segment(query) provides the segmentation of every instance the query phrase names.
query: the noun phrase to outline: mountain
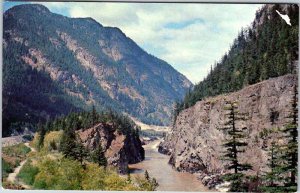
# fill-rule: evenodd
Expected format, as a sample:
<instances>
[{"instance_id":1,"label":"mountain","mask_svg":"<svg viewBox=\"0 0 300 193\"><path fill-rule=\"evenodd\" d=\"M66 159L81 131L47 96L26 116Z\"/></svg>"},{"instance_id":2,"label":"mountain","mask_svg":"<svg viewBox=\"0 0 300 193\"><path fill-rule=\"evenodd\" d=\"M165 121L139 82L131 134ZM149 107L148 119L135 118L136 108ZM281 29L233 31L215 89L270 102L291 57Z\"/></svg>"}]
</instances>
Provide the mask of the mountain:
<instances>
[{"instance_id":1,"label":"mountain","mask_svg":"<svg viewBox=\"0 0 300 193\"><path fill-rule=\"evenodd\" d=\"M187 78L178 72L167 63L145 52L132 40L125 35L119 28L105 27L91 18L70 18L52 13L44 6L36 4L17 5L4 13L3 58L3 136L7 135L13 130L20 130L20 127L29 126L31 122L35 123L40 120L44 120L74 111L90 109L93 104L99 110L111 109L115 111L124 112L146 123L162 125L167 125L170 121L173 102L182 99L185 94L193 85Z\"/></svg>"},{"instance_id":2,"label":"mountain","mask_svg":"<svg viewBox=\"0 0 300 193\"><path fill-rule=\"evenodd\" d=\"M269 4L264 6L256 12L255 18L250 27L241 30L238 36L233 42L228 52L224 54L220 61L215 64L206 78L202 81L195 85L194 89L186 95L184 100L181 104L177 104L176 115L180 111L194 105L198 101L210 96L214 96L239 90L245 87L270 78L284 75L290 73L296 73L298 61L299 15L299 7L295 4ZM276 10L283 14L287 14L291 21L291 26L286 23L276 11Z\"/></svg>"}]
</instances>

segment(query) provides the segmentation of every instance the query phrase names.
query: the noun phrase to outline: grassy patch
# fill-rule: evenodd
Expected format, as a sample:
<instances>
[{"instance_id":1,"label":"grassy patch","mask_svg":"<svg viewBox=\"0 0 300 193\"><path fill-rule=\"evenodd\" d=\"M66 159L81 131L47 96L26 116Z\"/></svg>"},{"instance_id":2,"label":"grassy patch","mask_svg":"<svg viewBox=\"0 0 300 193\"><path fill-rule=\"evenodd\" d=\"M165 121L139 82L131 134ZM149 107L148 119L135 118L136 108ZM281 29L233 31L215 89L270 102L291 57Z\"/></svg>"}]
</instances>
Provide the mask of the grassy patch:
<instances>
[{"instance_id":1,"label":"grassy patch","mask_svg":"<svg viewBox=\"0 0 300 193\"><path fill-rule=\"evenodd\" d=\"M8 174L14 171L12 170L18 166L19 166L20 162L25 159L26 159L26 155L29 151L30 153L30 148L29 148L22 143L16 145L4 147L2 149L2 177L3 179L7 178Z\"/></svg>"},{"instance_id":2,"label":"grassy patch","mask_svg":"<svg viewBox=\"0 0 300 193\"><path fill-rule=\"evenodd\" d=\"M33 185L35 178L35 177L38 173L39 171L38 167L33 166L30 160L28 160L21 169L18 175L18 176L24 183L29 185Z\"/></svg>"},{"instance_id":3,"label":"grassy patch","mask_svg":"<svg viewBox=\"0 0 300 193\"><path fill-rule=\"evenodd\" d=\"M27 153L29 153L31 151L30 148L29 148L22 143L19 144L11 146L3 147L2 149L2 153L10 157L14 157L25 158Z\"/></svg>"},{"instance_id":4,"label":"grassy patch","mask_svg":"<svg viewBox=\"0 0 300 193\"><path fill-rule=\"evenodd\" d=\"M2 179L7 178L9 173L12 173L13 171L13 169L14 165L8 162L2 158Z\"/></svg>"}]
</instances>

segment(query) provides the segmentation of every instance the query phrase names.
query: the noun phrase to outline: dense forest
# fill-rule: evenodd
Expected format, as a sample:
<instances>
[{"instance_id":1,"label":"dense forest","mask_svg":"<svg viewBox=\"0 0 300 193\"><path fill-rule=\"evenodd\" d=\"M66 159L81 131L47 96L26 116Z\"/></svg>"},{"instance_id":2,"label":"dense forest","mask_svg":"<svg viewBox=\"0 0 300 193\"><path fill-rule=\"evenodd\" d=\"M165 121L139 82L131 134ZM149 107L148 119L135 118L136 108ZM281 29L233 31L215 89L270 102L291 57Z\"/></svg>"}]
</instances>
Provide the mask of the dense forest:
<instances>
[{"instance_id":1,"label":"dense forest","mask_svg":"<svg viewBox=\"0 0 300 193\"><path fill-rule=\"evenodd\" d=\"M10 41L10 46L6 47L3 56L3 102L3 136L8 136L11 132L13 130L21 131L25 126L32 130L34 126L38 121L45 121L50 118L64 114L67 114L72 111L77 111L85 107L83 102L74 97L66 95L63 91L63 88L51 80L48 74L26 65L22 61L15 59L27 54L29 53L24 46ZM25 105L19 105L21 104L27 104Z\"/></svg>"},{"instance_id":2,"label":"dense forest","mask_svg":"<svg viewBox=\"0 0 300 193\"><path fill-rule=\"evenodd\" d=\"M297 73L297 62L295 62L298 58L299 10L298 5L286 5L285 10L278 4L269 7L265 6L256 12L256 16L254 21L250 27L241 30L238 36L233 42L228 52L224 54L220 61L211 66L211 71L204 80L195 85L194 89L187 93L183 101L176 104L175 111L175 117L182 110L192 106L198 101L206 97L227 93L239 90L244 87L270 78L284 75L290 73ZM276 12L276 10L289 15L291 22L291 26L286 23Z\"/></svg>"},{"instance_id":3,"label":"dense forest","mask_svg":"<svg viewBox=\"0 0 300 193\"><path fill-rule=\"evenodd\" d=\"M91 111L73 112L66 116L58 117L51 121L47 121L43 124L38 122L38 132L40 136L40 140L39 144L43 144L43 139L45 135L49 132L54 131L64 130L65 131L74 130L74 132L80 129L84 130L96 125L98 123L111 123L116 130L124 135L132 135L138 138L140 129L131 119L124 115L111 111L104 112L98 113L94 106Z\"/></svg>"}]
</instances>

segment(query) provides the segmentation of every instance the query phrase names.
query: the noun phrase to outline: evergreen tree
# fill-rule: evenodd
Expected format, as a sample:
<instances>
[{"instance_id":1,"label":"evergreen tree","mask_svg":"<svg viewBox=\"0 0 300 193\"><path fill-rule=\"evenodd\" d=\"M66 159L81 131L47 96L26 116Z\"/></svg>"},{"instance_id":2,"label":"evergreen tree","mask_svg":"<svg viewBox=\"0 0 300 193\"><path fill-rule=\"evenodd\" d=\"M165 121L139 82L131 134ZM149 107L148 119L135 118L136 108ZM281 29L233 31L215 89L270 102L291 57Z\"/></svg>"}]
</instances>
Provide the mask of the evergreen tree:
<instances>
[{"instance_id":1,"label":"evergreen tree","mask_svg":"<svg viewBox=\"0 0 300 193\"><path fill-rule=\"evenodd\" d=\"M77 158L77 154L76 150L77 146L77 140L75 130L75 128L71 126L67 127L64 129L60 145L60 151L65 155L63 156L75 159ZM67 124L68 125L70 125L69 121Z\"/></svg>"},{"instance_id":2,"label":"evergreen tree","mask_svg":"<svg viewBox=\"0 0 300 193\"><path fill-rule=\"evenodd\" d=\"M83 164L84 159L88 156L88 153L86 149L81 142L76 142L75 144L76 146L74 150L73 150L75 155L74 159L78 160L81 164L82 166Z\"/></svg>"},{"instance_id":3,"label":"evergreen tree","mask_svg":"<svg viewBox=\"0 0 300 193\"><path fill-rule=\"evenodd\" d=\"M38 124L38 129L40 137L38 141L38 149L41 149L43 146L45 136L46 132L46 129L45 128L41 123L40 121Z\"/></svg>"},{"instance_id":4,"label":"evergreen tree","mask_svg":"<svg viewBox=\"0 0 300 193\"><path fill-rule=\"evenodd\" d=\"M298 97L297 86L294 86L294 92L293 97L291 103L292 108L290 113L288 117L289 121L287 125L281 130L282 136L281 138L285 140L286 144L280 146L272 143L271 148L269 153L270 155L269 164L270 172L267 172L265 176L263 176L265 186L261 189L267 192L297 192L297 173L298 161L297 157L298 147L298 133L297 129L298 119L298 111L297 107L298 101Z\"/></svg>"},{"instance_id":5,"label":"evergreen tree","mask_svg":"<svg viewBox=\"0 0 300 193\"><path fill-rule=\"evenodd\" d=\"M285 159L287 163L285 169L289 176L286 180L286 187L290 187L291 191L295 190L296 192L297 186L297 182L296 177L297 179L298 155L298 133L297 129L298 123L298 95L297 86L298 85L294 86L294 92L293 97L291 103L292 108L289 117L288 115L289 122L285 127L283 131L285 139L287 140L287 144L284 148L283 155L283 159Z\"/></svg>"},{"instance_id":6,"label":"evergreen tree","mask_svg":"<svg viewBox=\"0 0 300 193\"><path fill-rule=\"evenodd\" d=\"M149 181L150 179L150 177L148 171L146 170L144 174L145 179Z\"/></svg>"},{"instance_id":7,"label":"evergreen tree","mask_svg":"<svg viewBox=\"0 0 300 193\"><path fill-rule=\"evenodd\" d=\"M98 120L98 115L96 111L95 107L93 104L91 115L92 113L92 125L95 125Z\"/></svg>"},{"instance_id":8,"label":"evergreen tree","mask_svg":"<svg viewBox=\"0 0 300 193\"><path fill-rule=\"evenodd\" d=\"M240 163L238 158L239 154L244 152L243 146L244 147L248 145L245 140L244 130L248 128L241 129L237 127L237 121L244 120L244 115L240 114L237 109L237 104L234 102L228 102L224 109L229 112L225 115L228 117L228 121L224 125L224 127L220 129L226 132L224 133L227 135L225 143L222 145L225 147L226 151L225 151L222 159L229 162L227 169L229 170L233 170L233 173L229 173L223 176L224 180L231 182L231 186L230 191L235 192L245 191L244 183L242 182L244 175L240 172L248 170L252 168L249 164L244 164Z\"/></svg>"},{"instance_id":9,"label":"evergreen tree","mask_svg":"<svg viewBox=\"0 0 300 193\"><path fill-rule=\"evenodd\" d=\"M271 192L269 193L278 192L284 192L285 190L282 183L281 183L284 178L283 177L284 170L283 165L284 160L282 160L281 154L281 150L280 146L273 141L269 150L269 157L267 166L269 167L270 171L265 173L262 178L264 185L261 189L265 192Z\"/></svg>"},{"instance_id":10,"label":"evergreen tree","mask_svg":"<svg viewBox=\"0 0 300 193\"><path fill-rule=\"evenodd\" d=\"M95 149L91 154L91 160L96 163L98 163L99 166L103 166L106 167L107 165L107 160L105 156L105 153L100 143L98 147L98 148Z\"/></svg>"},{"instance_id":11,"label":"evergreen tree","mask_svg":"<svg viewBox=\"0 0 300 193\"><path fill-rule=\"evenodd\" d=\"M156 189L159 185L156 179L155 178L151 178L149 175L148 171L146 170L144 174L145 179L148 183L150 185L150 189L151 191L155 191Z\"/></svg>"}]
</instances>

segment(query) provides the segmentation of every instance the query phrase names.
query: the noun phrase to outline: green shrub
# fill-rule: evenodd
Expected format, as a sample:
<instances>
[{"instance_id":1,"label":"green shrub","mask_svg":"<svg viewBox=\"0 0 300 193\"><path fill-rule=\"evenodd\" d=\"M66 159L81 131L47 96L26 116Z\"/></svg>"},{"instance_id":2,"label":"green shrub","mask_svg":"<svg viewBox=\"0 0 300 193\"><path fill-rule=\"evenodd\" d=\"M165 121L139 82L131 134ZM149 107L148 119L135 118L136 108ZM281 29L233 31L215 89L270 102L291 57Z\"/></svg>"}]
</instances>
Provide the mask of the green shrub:
<instances>
[{"instance_id":1,"label":"green shrub","mask_svg":"<svg viewBox=\"0 0 300 193\"><path fill-rule=\"evenodd\" d=\"M13 157L25 157L27 153L29 153L31 151L28 147L23 144L25 143L21 143L16 145L4 147L2 149L2 153L8 156Z\"/></svg>"},{"instance_id":2,"label":"green shrub","mask_svg":"<svg viewBox=\"0 0 300 193\"><path fill-rule=\"evenodd\" d=\"M81 190L81 184L80 186L81 179L83 172L83 170L80 163L77 161L64 158L59 160L52 160L48 158L43 159L38 165L40 172L36 175L35 180L33 185L35 189L42 189L65 190Z\"/></svg>"},{"instance_id":3,"label":"green shrub","mask_svg":"<svg viewBox=\"0 0 300 193\"><path fill-rule=\"evenodd\" d=\"M30 146L38 150L39 150L38 143L40 139L40 136L38 132L36 132L33 138L33 139L29 144Z\"/></svg>"},{"instance_id":4,"label":"green shrub","mask_svg":"<svg viewBox=\"0 0 300 193\"><path fill-rule=\"evenodd\" d=\"M106 173L104 168L103 167L99 167L98 164L92 163L93 164L88 164L86 167L86 169L83 175L82 182L81 180L82 188L85 190L104 190L105 186L105 182L104 181L106 177Z\"/></svg>"},{"instance_id":5,"label":"green shrub","mask_svg":"<svg viewBox=\"0 0 300 193\"><path fill-rule=\"evenodd\" d=\"M28 160L23 166L20 171L18 175L18 176L24 183L29 185L33 185L35 178L36 174L37 175L39 171L38 167L33 166L30 160Z\"/></svg>"},{"instance_id":6,"label":"green shrub","mask_svg":"<svg viewBox=\"0 0 300 193\"><path fill-rule=\"evenodd\" d=\"M44 141L42 151L51 151L59 149L60 145L60 141L62 136L62 130L58 131L52 131L46 134L44 138Z\"/></svg>"},{"instance_id":7,"label":"green shrub","mask_svg":"<svg viewBox=\"0 0 300 193\"><path fill-rule=\"evenodd\" d=\"M12 164L6 161L2 158L2 179L7 177L9 173L13 172L13 168Z\"/></svg>"},{"instance_id":8,"label":"green shrub","mask_svg":"<svg viewBox=\"0 0 300 193\"><path fill-rule=\"evenodd\" d=\"M38 172L33 181L34 181L33 185L34 189L53 190L111 190L118 191L149 190L147 191L154 190L158 186L154 179L146 179L143 177L136 179L125 178L121 176L112 168L107 168L101 167L95 163L86 163L83 168L79 161L66 158L52 159L48 157L44 157L37 163L37 167L39 168Z\"/></svg>"}]
</instances>

